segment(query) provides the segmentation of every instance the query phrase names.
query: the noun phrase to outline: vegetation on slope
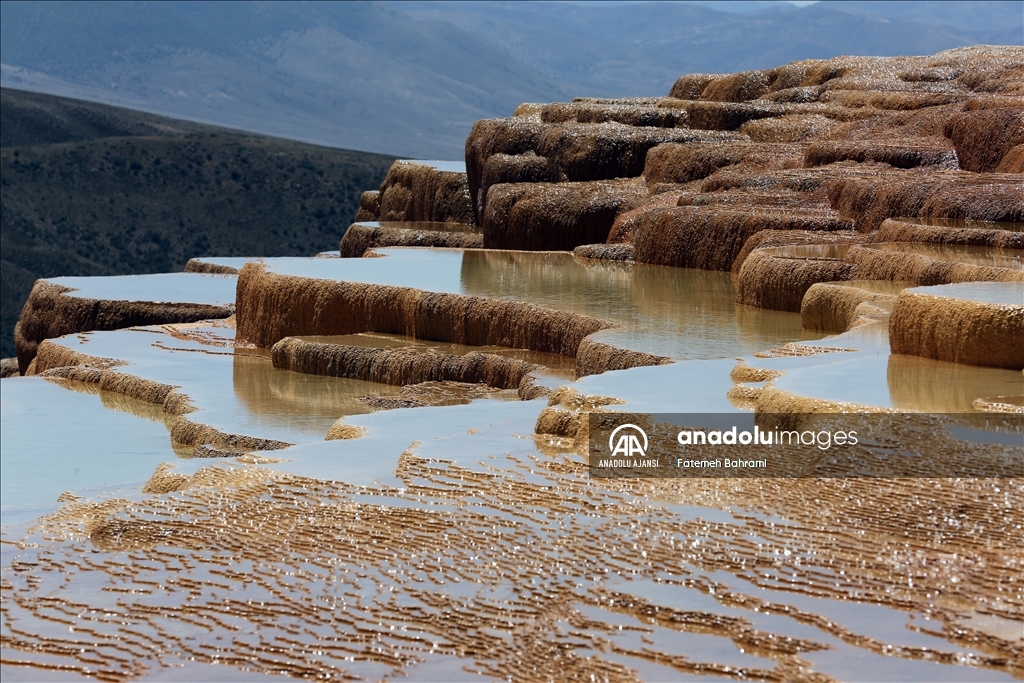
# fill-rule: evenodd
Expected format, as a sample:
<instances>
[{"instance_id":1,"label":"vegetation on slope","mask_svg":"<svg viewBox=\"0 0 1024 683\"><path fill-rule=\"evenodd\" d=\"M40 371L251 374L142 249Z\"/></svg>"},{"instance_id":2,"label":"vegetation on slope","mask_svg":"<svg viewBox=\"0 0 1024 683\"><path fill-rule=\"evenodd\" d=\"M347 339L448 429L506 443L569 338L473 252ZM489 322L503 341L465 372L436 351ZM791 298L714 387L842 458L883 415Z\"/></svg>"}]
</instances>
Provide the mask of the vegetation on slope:
<instances>
[{"instance_id":1,"label":"vegetation on slope","mask_svg":"<svg viewBox=\"0 0 1024 683\"><path fill-rule=\"evenodd\" d=\"M358 209L361 190L379 185L392 161L392 157L317 146L160 117L130 110L3 88L0 101L0 225L2 329L2 356L14 355L12 329L36 277L164 272L182 269L188 258L204 255L305 255L334 248Z\"/></svg>"}]
</instances>

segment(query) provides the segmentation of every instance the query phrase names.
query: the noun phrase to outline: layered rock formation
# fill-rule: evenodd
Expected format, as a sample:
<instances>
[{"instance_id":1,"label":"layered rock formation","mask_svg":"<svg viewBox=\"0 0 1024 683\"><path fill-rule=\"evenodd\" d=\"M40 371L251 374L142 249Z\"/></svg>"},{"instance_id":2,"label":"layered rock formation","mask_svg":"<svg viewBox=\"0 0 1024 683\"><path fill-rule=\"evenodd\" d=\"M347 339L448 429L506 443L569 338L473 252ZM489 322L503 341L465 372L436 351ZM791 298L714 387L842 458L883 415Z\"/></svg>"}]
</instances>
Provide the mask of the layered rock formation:
<instances>
[{"instance_id":1,"label":"layered rock formation","mask_svg":"<svg viewBox=\"0 0 1024 683\"><path fill-rule=\"evenodd\" d=\"M469 192L464 171L459 168L450 168L452 162L422 162L410 160L399 160L392 165L379 189L363 193L355 221L421 221L467 223L472 224L473 218Z\"/></svg>"},{"instance_id":2,"label":"layered rock formation","mask_svg":"<svg viewBox=\"0 0 1024 683\"><path fill-rule=\"evenodd\" d=\"M134 292L125 291L122 298L90 298L71 295L74 289L44 280L37 280L16 324L14 334L19 370L23 375L35 357L38 345L44 340L78 332L93 330L112 330L135 326L186 322L229 317L235 311L232 304L221 304L163 301L136 301L131 298ZM125 290L131 290L129 281L125 279Z\"/></svg>"},{"instance_id":3,"label":"layered rock formation","mask_svg":"<svg viewBox=\"0 0 1024 683\"><path fill-rule=\"evenodd\" d=\"M948 221L1024 222L1024 153L1024 89L1020 72L1024 51L1011 47L978 47L953 50L929 57L853 58L799 62L773 69L726 75L690 75L680 78L667 97L602 100L579 98L566 104L522 105L511 118L482 121L473 128L466 145L467 178L476 222L484 229L486 247L514 249L570 249L585 245L581 256L627 259L627 247L603 250L595 242L632 245L631 258L640 263L739 271L746 257L760 245L882 241L872 236L889 218L938 219L931 230L889 230L884 241L932 241L1020 248L1019 236L949 238ZM853 277L903 279L912 267L894 251L878 257L895 262L889 269L852 260L867 272L804 263L775 296L740 296L744 304L765 305L785 299L785 310L795 310L810 283ZM946 273L923 279L932 283L992 277L992 272L967 275ZM851 232L870 235L859 240Z\"/></svg>"},{"instance_id":4,"label":"layered rock formation","mask_svg":"<svg viewBox=\"0 0 1024 683\"><path fill-rule=\"evenodd\" d=\"M914 355L965 364L1014 369L1024 369L1024 283L971 283L963 285L917 288L902 292L896 300L889 325L890 343L893 353Z\"/></svg>"}]
</instances>

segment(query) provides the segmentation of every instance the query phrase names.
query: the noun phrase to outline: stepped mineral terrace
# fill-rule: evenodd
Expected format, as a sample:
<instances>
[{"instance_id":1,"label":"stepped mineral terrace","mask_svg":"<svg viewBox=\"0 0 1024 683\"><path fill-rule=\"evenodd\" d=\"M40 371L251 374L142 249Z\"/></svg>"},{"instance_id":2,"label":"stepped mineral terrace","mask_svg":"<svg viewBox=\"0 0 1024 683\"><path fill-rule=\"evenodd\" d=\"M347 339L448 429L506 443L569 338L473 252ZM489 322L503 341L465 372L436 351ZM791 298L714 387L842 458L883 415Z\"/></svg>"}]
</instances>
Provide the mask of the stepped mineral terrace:
<instances>
[{"instance_id":1,"label":"stepped mineral terrace","mask_svg":"<svg viewBox=\"0 0 1024 683\"><path fill-rule=\"evenodd\" d=\"M1024 678L1024 443L1024 49L978 47L913 58L836 58L732 75L683 75L665 97L522 105L507 118L479 121L467 139L465 161L398 161L377 190L368 191L338 250L303 258L196 258L179 274L39 280L15 331L18 358L4 360L3 411L2 677L237 680L274 675L321 679L534 680L998 681ZM887 415L917 456L880 475L888 441L866 439L832 476L632 479L592 477L587 462L589 426L619 412L806 416L839 412ZM895 417L921 419L916 431ZM953 470L928 469L945 458Z\"/></svg>"}]
</instances>

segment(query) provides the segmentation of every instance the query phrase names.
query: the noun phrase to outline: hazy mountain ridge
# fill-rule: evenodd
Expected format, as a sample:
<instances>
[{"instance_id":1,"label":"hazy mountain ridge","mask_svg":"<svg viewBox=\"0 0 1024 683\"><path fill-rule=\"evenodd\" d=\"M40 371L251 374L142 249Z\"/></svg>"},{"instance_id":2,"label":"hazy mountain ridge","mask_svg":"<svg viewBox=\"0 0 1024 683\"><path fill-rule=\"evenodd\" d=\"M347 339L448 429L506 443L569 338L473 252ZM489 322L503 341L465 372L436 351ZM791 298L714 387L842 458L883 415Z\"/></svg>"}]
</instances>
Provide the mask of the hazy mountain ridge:
<instances>
[{"instance_id":1,"label":"hazy mountain ridge","mask_svg":"<svg viewBox=\"0 0 1024 683\"><path fill-rule=\"evenodd\" d=\"M713 3L556 4L523 2L331 3L4 3L0 3L0 57L3 85L113 103L184 118L322 144L421 157L460 158L470 126L480 118L507 115L521 102L563 100L580 95L605 96L664 95L678 75L694 72L730 72L840 54L929 54L948 48L977 43L1021 42L1021 2L941 3L824 2L804 8L760 2L739 3L728 12Z\"/></svg>"},{"instance_id":2,"label":"hazy mountain ridge","mask_svg":"<svg viewBox=\"0 0 1024 683\"><path fill-rule=\"evenodd\" d=\"M0 150L0 237L2 289L0 331L3 356L13 355L12 329L35 278L69 275L104 275L181 270L188 258L205 254L244 255L302 255L334 249L357 210L361 191L379 184L393 158L305 144L165 118L97 104L5 89L0 90L0 127L3 131L3 146Z\"/></svg>"}]
</instances>

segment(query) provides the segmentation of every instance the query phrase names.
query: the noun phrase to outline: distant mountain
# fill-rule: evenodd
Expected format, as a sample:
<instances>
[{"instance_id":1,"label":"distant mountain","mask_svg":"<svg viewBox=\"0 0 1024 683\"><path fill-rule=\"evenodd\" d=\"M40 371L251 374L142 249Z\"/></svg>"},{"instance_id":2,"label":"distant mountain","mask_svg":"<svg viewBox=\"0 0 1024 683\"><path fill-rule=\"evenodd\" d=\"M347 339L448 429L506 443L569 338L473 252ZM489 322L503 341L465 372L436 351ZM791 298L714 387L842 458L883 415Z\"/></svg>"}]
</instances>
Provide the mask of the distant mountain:
<instances>
[{"instance_id":1,"label":"distant mountain","mask_svg":"<svg viewBox=\"0 0 1024 683\"><path fill-rule=\"evenodd\" d=\"M378 186L393 157L316 146L166 118L119 108L0 88L0 354L13 356L13 327L35 278L68 275L104 275L181 270L188 258L208 254L239 255L306 255L338 248L338 242L355 215L362 190Z\"/></svg>"},{"instance_id":2,"label":"distant mountain","mask_svg":"<svg viewBox=\"0 0 1024 683\"><path fill-rule=\"evenodd\" d=\"M869 13L859 5L896 6L920 4L912 2L846 3L818 3L801 8L787 3L748 3L744 13L727 13L707 7L719 3L661 2L580 6L571 3L502 2L390 2L417 19L446 21L480 37L551 78L576 84L578 94L621 97L665 95L680 74L700 72L724 73L775 66L792 61L841 55L870 55L931 54L949 48L980 43L1012 42L1006 24L1000 23L1015 8L1018 17L1016 43L1021 43L1021 2L980 4L996 6L990 26L979 30L962 30L921 22L921 12L880 7L892 17ZM963 15L972 3L946 2L957 7ZM974 25L985 24L977 16ZM907 19L895 18L902 12Z\"/></svg>"},{"instance_id":3,"label":"distant mountain","mask_svg":"<svg viewBox=\"0 0 1024 683\"><path fill-rule=\"evenodd\" d=\"M3 85L109 102L191 119L348 148L422 156L449 156L461 149L472 121L511 110L522 101L562 99L569 93L556 83L450 23L417 21L390 7L371 3L266 3L160 2L116 3L58 2L0 3L0 57Z\"/></svg>"},{"instance_id":4,"label":"distant mountain","mask_svg":"<svg viewBox=\"0 0 1024 683\"><path fill-rule=\"evenodd\" d=\"M851 54L924 54L975 43L1022 44L1022 2L821 2L806 6L750 0L743 2L564 3L534 2L335 2L0 2L0 82L6 86L76 97L321 144L425 158L462 158L465 137L476 119L510 114L520 102L564 100L577 95L615 96L664 95L677 77L688 72L723 72L775 66L788 61Z\"/></svg>"}]
</instances>

